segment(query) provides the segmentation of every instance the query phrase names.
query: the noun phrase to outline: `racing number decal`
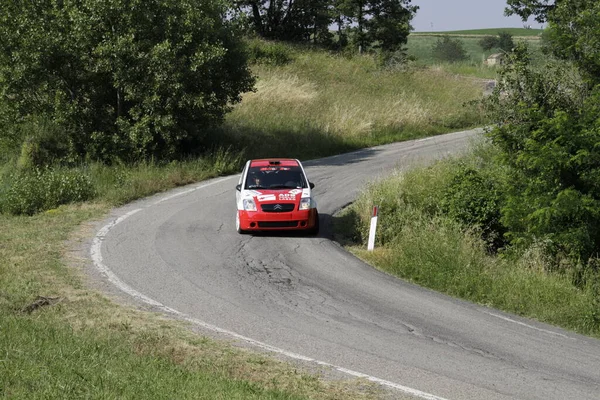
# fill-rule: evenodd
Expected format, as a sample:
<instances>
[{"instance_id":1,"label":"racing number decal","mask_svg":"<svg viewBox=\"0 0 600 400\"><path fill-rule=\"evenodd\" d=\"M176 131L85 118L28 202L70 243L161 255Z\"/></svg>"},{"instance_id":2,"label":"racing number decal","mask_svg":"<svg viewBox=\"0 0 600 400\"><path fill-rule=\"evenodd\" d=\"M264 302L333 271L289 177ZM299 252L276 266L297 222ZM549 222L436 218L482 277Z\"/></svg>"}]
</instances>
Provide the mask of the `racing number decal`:
<instances>
[{"instance_id":1,"label":"racing number decal","mask_svg":"<svg viewBox=\"0 0 600 400\"><path fill-rule=\"evenodd\" d=\"M280 199L278 200L288 200L295 201L296 197L296 194L292 193L285 193L283 194L279 194L278 198Z\"/></svg>"}]
</instances>

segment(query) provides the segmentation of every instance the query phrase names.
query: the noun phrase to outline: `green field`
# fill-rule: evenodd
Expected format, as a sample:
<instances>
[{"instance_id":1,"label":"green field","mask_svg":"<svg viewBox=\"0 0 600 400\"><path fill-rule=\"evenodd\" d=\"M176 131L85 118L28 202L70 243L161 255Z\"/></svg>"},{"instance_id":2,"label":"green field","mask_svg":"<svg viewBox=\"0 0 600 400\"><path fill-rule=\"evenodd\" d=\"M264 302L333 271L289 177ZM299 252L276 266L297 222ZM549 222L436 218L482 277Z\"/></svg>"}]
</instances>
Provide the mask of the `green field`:
<instances>
[{"instance_id":1,"label":"green field","mask_svg":"<svg viewBox=\"0 0 600 400\"><path fill-rule=\"evenodd\" d=\"M497 75L497 67L484 66L484 61L492 54L501 52L501 49L492 49L488 51L484 51L479 44L482 36L489 35L495 35L502 31L512 33L514 42L523 41L528 45L534 62L541 61L543 57L541 50L541 42L537 35L525 35L517 36L521 31L530 32L535 30L519 28L511 29L463 31L424 33L411 33L408 38L407 49L408 55L415 57L415 65L433 68L438 68L462 76L471 76L486 79L495 79ZM453 63L442 62L434 58L432 48L440 37L446 35L450 35L461 42L467 54L467 60Z\"/></svg>"},{"instance_id":2,"label":"green field","mask_svg":"<svg viewBox=\"0 0 600 400\"><path fill-rule=\"evenodd\" d=\"M411 34L415 36L428 35L434 36L443 35L459 35L474 36L497 35L502 32L506 32L510 34L514 37L527 37L532 39L540 37L543 31L542 29L511 28L490 28L486 29L466 30L431 32L414 32Z\"/></svg>"}]
</instances>

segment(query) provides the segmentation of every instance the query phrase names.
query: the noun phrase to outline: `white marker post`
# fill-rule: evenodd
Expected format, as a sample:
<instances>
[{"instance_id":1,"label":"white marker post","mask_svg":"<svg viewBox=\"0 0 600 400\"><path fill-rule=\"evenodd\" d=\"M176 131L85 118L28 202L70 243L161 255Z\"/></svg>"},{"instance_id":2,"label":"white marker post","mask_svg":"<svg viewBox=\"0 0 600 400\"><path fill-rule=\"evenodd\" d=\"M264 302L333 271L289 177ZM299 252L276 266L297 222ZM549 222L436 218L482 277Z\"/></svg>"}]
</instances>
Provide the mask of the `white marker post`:
<instances>
[{"instance_id":1,"label":"white marker post","mask_svg":"<svg viewBox=\"0 0 600 400\"><path fill-rule=\"evenodd\" d=\"M374 249L375 237L376 228L377 222L378 206L374 206L371 220L370 227L368 242L368 250L371 251Z\"/></svg>"}]
</instances>

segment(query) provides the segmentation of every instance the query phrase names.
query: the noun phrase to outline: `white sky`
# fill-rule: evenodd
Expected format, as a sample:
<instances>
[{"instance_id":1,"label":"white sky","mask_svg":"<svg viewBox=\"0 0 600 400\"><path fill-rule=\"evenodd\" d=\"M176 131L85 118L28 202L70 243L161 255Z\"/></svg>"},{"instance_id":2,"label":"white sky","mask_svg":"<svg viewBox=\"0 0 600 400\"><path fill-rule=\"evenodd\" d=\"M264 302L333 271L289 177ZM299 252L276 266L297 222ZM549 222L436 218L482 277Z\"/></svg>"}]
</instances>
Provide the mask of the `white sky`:
<instances>
[{"instance_id":1,"label":"white sky","mask_svg":"<svg viewBox=\"0 0 600 400\"><path fill-rule=\"evenodd\" d=\"M504 10L507 0L412 0L411 4L420 7L411 23L415 32L463 30L493 28L523 27L524 24L518 16L504 17ZM526 23L537 29L544 27L532 19Z\"/></svg>"}]
</instances>

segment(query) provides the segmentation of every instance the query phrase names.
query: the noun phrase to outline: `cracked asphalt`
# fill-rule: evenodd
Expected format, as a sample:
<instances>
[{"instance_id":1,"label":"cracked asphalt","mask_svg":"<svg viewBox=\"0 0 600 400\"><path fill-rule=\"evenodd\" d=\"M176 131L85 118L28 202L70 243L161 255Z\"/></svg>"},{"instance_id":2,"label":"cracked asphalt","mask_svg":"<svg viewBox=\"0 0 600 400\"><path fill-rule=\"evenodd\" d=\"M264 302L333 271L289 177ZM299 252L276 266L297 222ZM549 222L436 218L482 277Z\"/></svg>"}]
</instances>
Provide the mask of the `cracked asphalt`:
<instances>
[{"instance_id":1,"label":"cracked asphalt","mask_svg":"<svg viewBox=\"0 0 600 400\"><path fill-rule=\"evenodd\" d=\"M195 190L179 189L116 209L106 223L133 210L139 210L114 226L101 240L102 261L124 284L147 297L185 315L277 348L430 394L434 398L459 399L598 399L600 391L600 341L536 322L451 298L416 286L377 271L346 252L330 238L330 217L353 200L365 184L398 169L405 169L460 152L480 131L469 131L383 146L304 163L310 180L316 184L314 191L320 210L322 231L318 238L288 234L238 235L235 230L235 176L211 181L208 186L196 185Z\"/></svg>"}]
</instances>

